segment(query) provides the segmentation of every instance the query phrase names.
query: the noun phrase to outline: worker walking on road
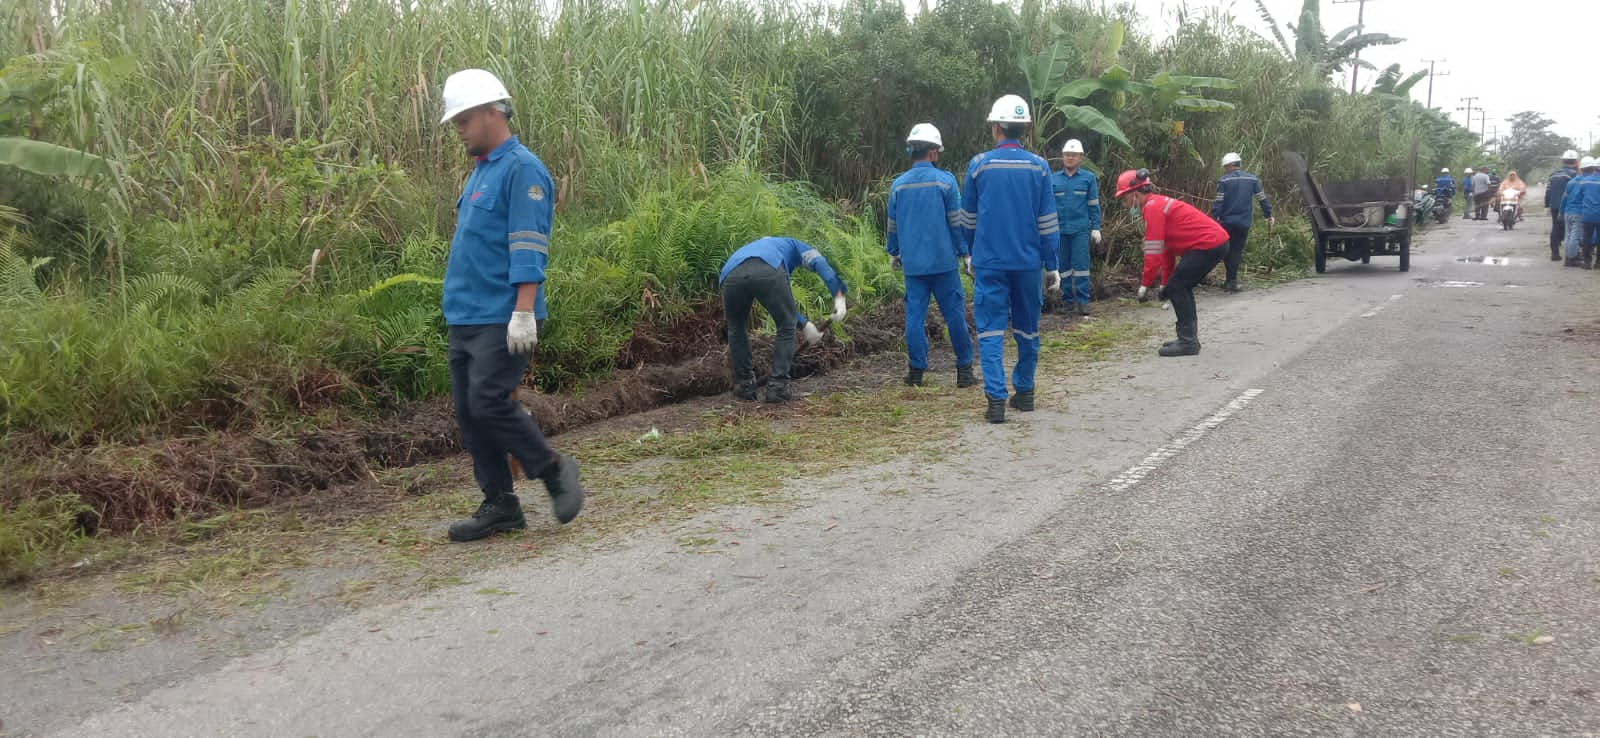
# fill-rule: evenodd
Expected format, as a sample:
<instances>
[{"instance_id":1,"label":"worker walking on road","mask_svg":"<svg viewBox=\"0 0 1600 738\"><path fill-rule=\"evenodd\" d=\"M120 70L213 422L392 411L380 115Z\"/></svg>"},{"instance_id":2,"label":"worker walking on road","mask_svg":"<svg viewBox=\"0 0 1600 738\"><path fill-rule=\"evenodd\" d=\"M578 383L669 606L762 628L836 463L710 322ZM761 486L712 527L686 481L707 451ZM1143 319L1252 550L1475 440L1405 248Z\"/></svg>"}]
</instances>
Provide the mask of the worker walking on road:
<instances>
[{"instance_id":1,"label":"worker walking on road","mask_svg":"<svg viewBox=\"0 0 1600 738\"><path fill-rule=\"evenodd\" d=\"M1034 410L1035 374L1039 351L1039 326L1044 289L1059 288L1058 256L1059 222L1051 191L1048 162L1024 149L1019 142L1032 121L1027 104L1020 96L1006 95L995 102L988 117L996 148L972 158L966 173L962 215L974 273L974 308L987 404L986 419L992 423L1004 422L1008 396L1002 349L1008 321L1019 352L1010 384L1016 393L1010 406L1025 413Z\"/></svg>"},{"instance_id":2,"label":"worker walking on road","mask_svg":"<svg viewBox=\"0 0 1600 738\"><path fill-rule=\"evenodd\" d=\"M1124 206L1141 214L1145 226L1143 271L1138 296L1141 302L1149 300L1149 288L1157 286L1158 275L1165 277L1165 286L1158 289L1158 299L1169 300L1175 313L1177 339L1163 344L1158 353L1162 356L1185 356L1199 354L1201 347L1198 336L1194 289L1228 253L1230 235L1219 224L1187 203L1154 192L1148 170L1126 171L1118 177L1116 196Z\"/></svg>"},{"instance_id":3,"label":"worker walking on road","mask_svg":"<svg viewBox=\"0 0 1600 738\"><path fill-rule=\"evenodd\" d=\"M1074 304L1078 315L1086 317L1091 314L1092 289L1090 245L1101 243L1101 211L1097 178L1094 173L1080 168L1084 153L1082 142L1072 138L1063 145L1061 156L1063 169L1051 175L1050 181L1060 228L1058 263L1063 269L1064 301Z\"/></svg>"},{"instance_id":4,"label":"worker walking on road","mask_svg":"<svg viewBox=\"0 0 1600 738\"><path fill-rule=\"evenodd\" d=\"M1475 220L1486 220L1495 189L1490 177L1485 170L1480 169L1473 177L1471 190L1474 199L1475 215Z\"/></svg>"},{"instance_id":5,"label":"worker walking on road","mask_svg":"<svg viewBox=\"0 0 1600 738\"><path fill-rule=\"evenodd\" d=\"M1568 150L1562 156L1562 167L1548 177L1544 198L1544 203L1552 218L1550 239L1551 261L1562 260L1565 241L1566 221L1561 209L1567 184L1578 175L1579 154L1574 150Z\"/></svg>"},{"instance_id":6,"label":"worker walking on road","mask_svg":"<svg viewBox=\"0 0 1600 738\"><path fill-rule=\"evenodd\" d=\"M458 138L477 162L457 203L457 222L444 277L442 307L448 330L448 357L454 409L464 447L473 458L474 476L485 498L472 518L452 525L447 533L452 541L478 540L498 532L526 528L525 516L515 492L510 458L515 458L529 478L543 481L558 522L568 523L580 513L584 497L576 461L551 449L536 422L512 397L526 370L547 312L545 284L552 222L554 189L546 166L510 133L511 96L498 78L479 68L451 74L444 86L442 123L453 122Z\"/></svg>"},{"instance_id":7,"label":"worker walking on road","mask_svg":"<svg viewBox=\"0 0 1600 738\"><path fill-rule=\"evenodd\" d=\"M1471 218L1475 208L1474 185L1475 174L1473 168L1467 167L1461 181L1461 190L1463 194L1464 203L1463 210L1463 220Z\"/></svg>"},{"instance_id":8,"label":"worker walking on road","mask_svg":"<svg viewBox=\"0 0 1600 738\"><path fill-rule=\"evenodd\" d=\"M914 125L905 142L914 165L893 181L888 200L887 251L897 269L903 270L905 281L905 327L909 370L904 382L909 386L922 386L928 360L926 318L931 297L937 303L946 324L956 361L958 387L967 388L978 382L973 371L973 346L966 319L965 295L959 269L969 262L967 243L963 236L959 186L954 176L935 166L943 149L941 133L929 123Z\"/></svg>"},{"instance_id":9,"label":"worker walking on road","mask_svg":"<svg viewBox=\"0 0 1600 738\"><path fill-rule=\"evenodd\" d=\"M1584 174L1568 183L1562 206L1562 211L1573 216L1567 223L1569 230L1577 229L1578 266L1586 270L1593 268L1597 244L1600 244L1600 160L1586 156L1582 162ZM1570 231L1567 252L1569 256L1575 255Z\"/></svg>"},{"instance_id":10,"label":"worker walking on road","mask_svg":"<svg viewBox=\"0 0 1600 738\"><path fill-rule=\"evenodd\" d=\"M748 332L752 305L759 302L776 323L777 331L773 346L772 364L764 398L767 403L782 403L792 399L789 383L791 362L796 349L796 328L806 332L808 343L820 340L821 332L799 313L791 288L792 272L801 265L817 273L834 296L833 321L842 321L846 313L846 286L819 251L806 243L787 237L766 237L751 242L738 249L724 264L719 279L728 329L729 357L735 383L734 394L738 399L754 401L757 391Z\"/></svg>"},{"instance_id":11,"label":"worker walking on road","mask_svg":"<svg viewBox=\"0 0 1600 738\"><path fill-rule=\"evenodd\" d=\"M1224 155L1222 162L1225 173L1219 181L1216 195L1211 210L1211 217L1222 225L1229 238L1229 245L1225 260L1225 279L1223 290L1232 293L1239 292L1238 273L1253 220L1254 204L1258 203L1270 226L1275 224L1270 205L1258 177L1241 169L1242 157L1237 153L1231 152Z\"/></svg>"}]
</instances>

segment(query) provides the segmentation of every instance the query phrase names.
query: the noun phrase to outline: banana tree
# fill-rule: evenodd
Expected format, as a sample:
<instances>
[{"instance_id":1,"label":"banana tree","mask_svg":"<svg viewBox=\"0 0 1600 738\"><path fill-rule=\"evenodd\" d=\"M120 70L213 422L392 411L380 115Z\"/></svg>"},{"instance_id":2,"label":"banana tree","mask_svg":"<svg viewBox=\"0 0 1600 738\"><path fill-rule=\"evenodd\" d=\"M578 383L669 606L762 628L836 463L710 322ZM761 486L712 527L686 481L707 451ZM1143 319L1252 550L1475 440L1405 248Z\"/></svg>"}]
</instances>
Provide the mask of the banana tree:
<instances>
[{"instance_id":1,"label":"banana tree","mask_svg":"<svg viewBox=\"0 0 1600 738\"><path fill-rule=\"evenodd\" d=\"M116 139L99 124L106 96L99 80L130 71L126 61L99 60L92 62L73 61L64 52L14 58L0 68L0 166L12 167L41 176L117 180L111 160L87 150L93 144ZM53 117L60 117L61 110L71 125L62 125L59 132L72 146L43 140L47 131L57 128L46 124Z\"/></svg>"}]
</instances>

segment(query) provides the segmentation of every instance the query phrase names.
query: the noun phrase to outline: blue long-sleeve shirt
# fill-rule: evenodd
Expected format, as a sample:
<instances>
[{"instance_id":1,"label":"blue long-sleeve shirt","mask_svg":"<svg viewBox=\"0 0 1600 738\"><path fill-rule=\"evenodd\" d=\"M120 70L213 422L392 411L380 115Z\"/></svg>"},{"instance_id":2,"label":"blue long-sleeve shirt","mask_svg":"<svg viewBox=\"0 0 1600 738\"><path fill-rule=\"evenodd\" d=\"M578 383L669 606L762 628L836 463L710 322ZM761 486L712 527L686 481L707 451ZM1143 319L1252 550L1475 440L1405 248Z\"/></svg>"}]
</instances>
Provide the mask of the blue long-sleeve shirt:
<instances>
[{"instance_id":1,"label":"blue long-sleeve shirt","mask_svg":"<svg viewBox=\"0 0 1600 738\"><path fill-rule=\"evenodd\" d=\"M903 272L909 276L940 274L958 269L960 258L967 254L967 245L963 237L959 187L953 175L924 161L916 163L893 181L889 194L886 253L901 257Z\"/></svg>"},{"instance_id":2,"label":"blue long-sleeve shirt","mask_svg":"<svg viewBox=\"0 0 1600 738\"><path fill-rule=\"evenodd\" d=\"M1600 175L1590 174L1583 174L1569 181L1566 187L1561 209L1564 214L1578 215L1583 223L1600 223Z\"/></svg>"},{"instance_id":3,"label":"blue long-sleeve shirt","mask_svg":"<svg viewBox=\"0 0 1600 738\"><path fill-rule=\"evenodd\" d=\"M1270 205L1257 176L1241 169L1236 169L1224 174L1219 180L1217 192L1211 210L1211 217L1225 226L1247 228L1252 225L1255 203L1259 202L1263 215L1272 218Z\"/></svg>"},{"instance_id":4,"label":"blue long-sleeve shirt","mask_svg":"<svg viewBox=\"0 0 1600 738\"><path fill-rule=\"evenodd\" d=\"M1443 191L1453 198L1453 194L1455 187L1455 180L1451 175L1442 174L1435 179L1436 191Z\"/></svg>"},{"instance_id":5,"label":"blue long-sleeve shirt","mask_svg":"<svg viewBox=\"0 0 1600 738\"><path fill-rule=\"evenodd\" d=\"M803 266L816 272L833 294L846 293L846 285L819 251L812 246L796 239L784 237L763 237L747 244L734 252L725 263L718 279L721 284L735 268L749 259L759 259L791 276L795 269Z\"/></svg>"},{"instance_id":6,"label":"blue long-sleeve shirt","mask_svg":"<svg viewBox=\"0 0 1600 738\"><path fill-rule=\"evenodd\" d=\"M1064 171L1052 173L1050 181L1061 234L1074 235L1100 229L1102 221L1097 177L1091 171L1080 168L1070 174Z\"/></svg>"},{"instance_id":7,"label":"blue long-sleeve shirt","mask_svg":"<svg viewBox=\"0 0 1600 738\"><path fill-rule=\"evenodd\" d=\"M534 308L537 318L546 318L545 270L548 262L554 191L551 178L543 163L513 136L478 161L457 202L457 224L450 248L443 288L442 308L447 325L487 325L508 323L515 308L519 284L540 284Z\"/></svg>"},{"instance_id":8,"label":"blue long-sleeve shirt","mask_svg":"<svg viewBox=\"0 0 1600 738\"><path fill-rule=\"evenodd\" d=\"M1548 180L1544 196L1544 203L1547 209L1559 210L1559 206L1562 204L1566 189L1571 181L1580 174L1572 167L1564 167L1551 175Z\"/></svg>"},{"instance_id":9,"label":"blue long-sleeve shirt","mask_svg":"<svg viewBox=\"0 0 1600 738\"><path fill-rule=\"evenodd\" d=\"M1059 267L1059 222L1049 181L1050 169L1044 159L1027 151L1015 140L1005 139L993 150L975 156L968 165L962 200L963 231L975 269L1023 271L1033 269L1056 271Z\"/></svg>"}]
</instances>

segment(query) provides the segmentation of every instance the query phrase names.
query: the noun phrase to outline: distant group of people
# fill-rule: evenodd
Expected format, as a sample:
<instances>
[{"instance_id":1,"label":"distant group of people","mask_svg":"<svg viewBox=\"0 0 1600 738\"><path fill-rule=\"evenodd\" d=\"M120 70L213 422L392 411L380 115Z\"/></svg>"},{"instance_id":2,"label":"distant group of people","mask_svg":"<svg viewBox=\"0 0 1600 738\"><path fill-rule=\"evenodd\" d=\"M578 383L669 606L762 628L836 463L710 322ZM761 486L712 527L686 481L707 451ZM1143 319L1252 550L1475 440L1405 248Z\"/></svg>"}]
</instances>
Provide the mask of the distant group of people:
<instances>
[{"instance_id":1,"label":"distant group of people","mask_svg":"<svg viewBox=\"0 0 1600 738\"><path fill-rule=\"evenodd\" d=\"M1496 169L1487 167L1476 169L1470 167L1465 170L1460 182L1464 200L1462 219L1486 220L1490 211L1497 208L1499 202L1506 197L1518 198L1527 192L1527 187L1516 171L1509 171L1503 182ZM1436 182L1436 189L1454 188L1449 168L1444 168ZM1519 200L1518 220L1522 215Z\"/></svg>"}]
</instances>

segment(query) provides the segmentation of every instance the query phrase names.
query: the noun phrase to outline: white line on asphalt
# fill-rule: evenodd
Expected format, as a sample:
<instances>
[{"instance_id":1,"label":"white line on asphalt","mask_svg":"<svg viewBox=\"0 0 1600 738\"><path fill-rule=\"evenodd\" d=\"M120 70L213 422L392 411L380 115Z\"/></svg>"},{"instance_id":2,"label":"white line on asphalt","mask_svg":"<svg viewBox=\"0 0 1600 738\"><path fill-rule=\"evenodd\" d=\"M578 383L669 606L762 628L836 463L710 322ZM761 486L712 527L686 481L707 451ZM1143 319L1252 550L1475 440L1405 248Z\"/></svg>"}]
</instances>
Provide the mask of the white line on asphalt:
<instances>
[{"instance_id":1,"label":"white line on asphalt","mask_svg":"<svg viewBox=\"0 0 1600 738\"><path fill-rule=\"evenodd\" d=\"M1240 411L1265 390L1253 388L1247 390L1210 416L1146 457L1139 463L1111 479L1106 486L1111 491L1118 492L1125 491L1138 483L1168 460Z\"/></svg>"},{"instance_id":2,"label":"white line on asphalt","mask_svg":"<svg viewBox=\"0 0 1600 738\"><path fill-rule=\"evenodd\" d=\"M1369 311L1361 315L1361 317L1366 318L1374 317L1381 312L1388 303L1381 303ZM1395 302L1404 296L1400 294L1396 294L1391 296L1388 300L1389 303Z\"/></svg>"}]
</instances>

